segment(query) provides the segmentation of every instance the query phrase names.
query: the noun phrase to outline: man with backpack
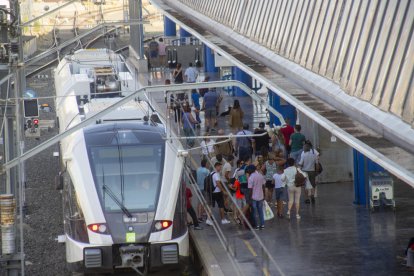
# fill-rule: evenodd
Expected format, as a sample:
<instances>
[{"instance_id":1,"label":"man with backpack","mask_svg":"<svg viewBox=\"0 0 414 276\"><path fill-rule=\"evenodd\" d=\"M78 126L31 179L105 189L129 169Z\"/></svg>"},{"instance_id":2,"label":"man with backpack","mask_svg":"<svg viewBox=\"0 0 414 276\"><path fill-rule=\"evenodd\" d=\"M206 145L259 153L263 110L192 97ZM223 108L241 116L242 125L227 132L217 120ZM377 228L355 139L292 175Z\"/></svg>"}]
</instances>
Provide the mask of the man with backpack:
<instances>
[{"instance_id":1,"label":"man with backpack","mask_svg":"<svg viewBox=\"0 0 414 276\"><path fill-rule=\"evenodd\" d=\"M225 218L224 207L224 199L223 194L226 193L222 183L220 174L222 169L222 165L220 162L216 162L214 165L215 170L209 174L206 178L205 183L205 189L207 193L211 195L211 199L212 207L215 207L215 202L218 205L221 219L221 224L229 224L230 222ZM211 226L213 224L210 218L206 219L206 224ZM210 214L211 219L213 214Z\"/></svg>"},{"instance_id":2,"label":"man with backpack","mask_svg":"<svg viewBox=\"0 0 414 276\"><path fill-rule=\"evenodd\" d=\"M244 160L247 158L251 158L253 151L252 142L252 138L250 137L252 133L249 129L249 124L245 123L243 126L243 130L240 131L236 134L239 136L246 136L244 137L237 137L236 139L236 143L235 147L238 151L238 155L240 159Z\"/></svg>"}]
</instances>

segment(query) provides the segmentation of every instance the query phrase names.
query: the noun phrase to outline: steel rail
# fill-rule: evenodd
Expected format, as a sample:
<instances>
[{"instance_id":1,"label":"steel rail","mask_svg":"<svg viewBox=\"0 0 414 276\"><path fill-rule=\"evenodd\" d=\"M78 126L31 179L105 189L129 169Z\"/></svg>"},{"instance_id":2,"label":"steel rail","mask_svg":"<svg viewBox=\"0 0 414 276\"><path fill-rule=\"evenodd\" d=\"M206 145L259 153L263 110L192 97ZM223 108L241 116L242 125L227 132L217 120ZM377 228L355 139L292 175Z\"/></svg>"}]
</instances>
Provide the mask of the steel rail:
<instances>
[{"instance_id":1,"label":"steel rail","mask_svg":"<svg viewBox=\"0 0 414 276\"><path fill-rule=\"evenodd\" d=\"M61 44L42 53L32 58L25 61L25 65L28 66L39 61L49 55L58 51L87 36L95 32L100 30L105 27L112 26L121 25L119 26L128 25L137 25L147 23L144 21L115 21L111 22L108 22L102 23L87 31L79 36L66 41Z\"/></svg>"}]
</instances>

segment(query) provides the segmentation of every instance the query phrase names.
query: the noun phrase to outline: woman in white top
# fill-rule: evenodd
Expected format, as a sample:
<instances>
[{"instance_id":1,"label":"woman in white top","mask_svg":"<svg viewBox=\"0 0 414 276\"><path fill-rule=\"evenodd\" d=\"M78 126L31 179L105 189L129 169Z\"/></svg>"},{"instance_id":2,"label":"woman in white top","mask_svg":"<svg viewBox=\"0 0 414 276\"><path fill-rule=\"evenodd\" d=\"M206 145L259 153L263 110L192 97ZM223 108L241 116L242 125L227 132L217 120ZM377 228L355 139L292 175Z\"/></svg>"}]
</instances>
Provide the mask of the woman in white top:
<instances>
[{"instance_id":1,"label":"woman in white top","mask_svg":"<svg viewBox=\"0 0 414 276\"><path fill-rule=\"evenodd\" d=\"M214 157L214 148L215 142L214 140L209 138L206 138L201 141L200 145L202 152L202 159L205 158L211 158L213 155ZM209 136L208 132L207 134L206 132L205 136Z\"/></svg>"},{"instance_id":2,"label":"woman in white top","mask_svg":"<svg viewBox=\"0 0 414 276\"><path fill-rule=\"evenodd\" d=\"M295 184L295 176L297 172L298 171L304 175L306 178L306 174L301 171L300 169L295 167L295 161L292 157L287 159L287 166L289 167L284 170L284 174L286 177L286 181L289 193L289 198L288 207L287 218L290 218L290 212L294 202L295 202L296 214L296 218L299 219L301 218L299 214L300 206L301 187L296 187Z\"/></svg>"}]
</instances>

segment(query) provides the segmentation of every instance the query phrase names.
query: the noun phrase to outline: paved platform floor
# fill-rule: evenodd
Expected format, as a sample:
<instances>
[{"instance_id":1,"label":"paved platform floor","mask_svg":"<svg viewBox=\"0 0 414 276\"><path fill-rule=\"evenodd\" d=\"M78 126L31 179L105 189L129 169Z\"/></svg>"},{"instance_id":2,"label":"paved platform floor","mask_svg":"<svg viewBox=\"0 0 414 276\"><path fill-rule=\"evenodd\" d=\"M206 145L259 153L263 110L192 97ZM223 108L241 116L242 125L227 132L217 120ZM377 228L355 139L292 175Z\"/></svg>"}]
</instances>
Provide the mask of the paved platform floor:
<instances>
[{"instance_id":1,"label":"paved platform floor","mask_svg":"<svg viewBox=\"0 0 414 276\"><path fill-rule=\"evenodd\" d=\"M357 206L353 204L353 183L341 183L321 184L318 188L318 197L315 205L305 205L302 198L301 212L302 219L274 219L265 223L265 229L256 232L271 253L277 264L278 269L272 264L266 265L266 259L261 248L251 232L243 227L234 223L220 227L227 239L227 246L234 252L234 256L244 275L330 275L334 274L343 275L398 275L413 274L404 265L402 257L409 238L414 236L414 190L404 183L395 181L395 196L397 204L397 211L381 209L377 212L372 213L364 206ZM191 232L193 237L202 241L210 255L214 256L217 263L211 263L212 266L219 266L224 275L236 275L228 255L219 240L213 228L202 224L204 230ZM249 98L242 98L242 107L246 113L246 121L250 123L255 127L261 121L266 120L266 110L253 104ZM232 97L226 97L222 103L222 111L233 101ZM228 131L224 117L219 122L219 128L224 128ZM160 83L162 79L154 78L152 83ZM159 104L163 102L158 99Z\"/></svg>"}]
</instances>

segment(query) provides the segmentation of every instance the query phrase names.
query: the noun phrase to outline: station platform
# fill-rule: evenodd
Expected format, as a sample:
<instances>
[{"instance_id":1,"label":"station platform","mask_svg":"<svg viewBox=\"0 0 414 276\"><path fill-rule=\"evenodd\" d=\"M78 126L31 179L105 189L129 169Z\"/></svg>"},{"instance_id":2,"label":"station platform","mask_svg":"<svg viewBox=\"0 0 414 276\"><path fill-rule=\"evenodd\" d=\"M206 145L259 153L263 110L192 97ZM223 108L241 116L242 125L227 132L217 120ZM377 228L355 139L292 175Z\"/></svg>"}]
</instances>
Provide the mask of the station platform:
<instances>
[{"instance_id":1,"label":"station platform","mask_svg":"<svg viewBox=\"0 0 414 276\"><path fill-rule=\"evenodd\" d=\"M304 204L303 193L302 194L300 213L302 218L298 221L294 216L290 219L275 218L265 222L265 229L253 232L234 222L231 215L227 218L233 222L228 225L218 225L218 230L201 222L202 230L190 230L191 237L200 257L204 273L208 275L237 275L236 270L241 271L245 275L333 275L413 275L406 267L403 258L404 251L409 239L414 236L413 223L414 191L406 184L395 179L395 196L397 207L396 213L390 209L381 209L373 214L364 206L353 205L354 195L353 182L319 184L315 205ZM266 109L256 105L250 97L237 97L245 114L245 122L249 123L252 129L258 126L259 122L265 122L269 120ZM150 79L151 84L163 84L165 79L171 77L169 71L152 73ZM163 93L150 95L160 107L161 115L168 117ZM235 97L225 93L220 108L220 112L227 110L228 105L232 105ZM219 117L218 129L224 129L226 134L231 133L227 123L228 117ZM263 242L275 262L271 262L258 242L257 237ZM194 170L199 163L201 154L192 152ZM204 134L203 122L196 134ZM197 206L197 199L193 196L193 206ZM212 211L219 219L217 208ZM200 118L204 122L203 111ZM168 118L173 121L173 117Z\"/></svg>"}]
</instances>

